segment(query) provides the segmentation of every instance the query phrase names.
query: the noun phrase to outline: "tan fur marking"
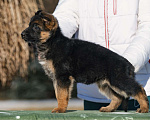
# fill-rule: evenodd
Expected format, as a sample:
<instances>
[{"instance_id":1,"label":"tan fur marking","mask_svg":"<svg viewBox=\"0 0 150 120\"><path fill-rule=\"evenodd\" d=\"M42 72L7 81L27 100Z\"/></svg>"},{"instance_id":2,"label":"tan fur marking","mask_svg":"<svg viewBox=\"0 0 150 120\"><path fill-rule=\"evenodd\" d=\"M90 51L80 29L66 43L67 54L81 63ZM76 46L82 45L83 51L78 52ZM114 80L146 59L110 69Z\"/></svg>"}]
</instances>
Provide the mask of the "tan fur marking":
<instances>
[{"instance_id":1,"label":"tan fur marking","mask_svg":"<svg viewBox=\"0 0 150 120\"><path fill-rule=\"evenodd\" d=\"M108 98L111 99L111 92L109 86L110 84L108 80L105 80L97 82L97 84L99 88L100 92Z\"/></svg>"},{"instance_id":2,"label":"tan fur marking","mask_svg":"<svg viewBox=\"0 0 150 120\"><path fill-rule=\"evenodd\" d=\"M75 81L74 77L70 76L69 75L69 79L72 81Z\"/></svg>"},{"instance_id":3,"label":"tan fur marking","mask_svg":"<svg viewBox=\"0 0 150 120\"><path fill-rule=\"evenodd\" d=\"M51 30L56 31L56 30L58 26L57 20L55 18L55 20L48 23L49 22L46 22L46 26L51 32Z\"/></svg>"},{"instance_id":4,"label":"tan fur marking","mask_svg":"<svg viewBox=\"0 0 150 120\"><path fill-rule=\"evenodd\" d=\"M100 92L101 92L106 96L111 99L111 103L107 106L106 107L102 107L100 108L100 112L110 112L114 111L118 108L122 101L122 98L120 96L113 92L110 84L108 80L103 80L105 81L97 82L98 88L99 86Z\"/></svg>"},{"instance_id":5,"label":"tan fur marking","mask_svg":"<svg viewBox=\"0 0 150 120\"><path fill-rule=\"evenodd\" d=\"M74 77L70 76L69 77L69 78L71 82L71 84L69 88L69 98L71 98L71 94L73 87L74 81L75 81Z\"/></svg>"},{"instance_id":6,"label":"tan fur marking","mask_svg":"<svg viewBox=\"0 0 150 120\"><path fill-rule=\"evenodd\" d=\"M55 91L55 95L57 99L57 81L55 80L54 79L53 84Z\"/></svg>"},{"instance_id":7,"label":"tan fur marking","mask_svg":"<svg viewBox=\"0 0 150 120\"><path fill-rule=\"evenodd\" d=\"M54 83L55 91L56 96L58 104L58 107L53 109L52 112L53 113L62 113L66 112L67 106L68 106L69 96L69 90L66 88L62 88L57 85L57 83Z\"/></svg>"},{"instance_id":8,"label":"tan fur marking","mask_svg":"<svg viewBox=\"0 0 150 120\"><path fill-rule=\"evenodd\" d=\"M53 65L53 61L51 60L41 60L39 56L39 60L40 64L42 64L43 69L44 69L46 74L53 80L55 80L55 69Z\"/></svg>"},{"instance_id":9,"label":"tan fur marking","mask_svg":"<svg viewBox=\"0 0 150 120\"><path fill-rule=\"evenodd\" d=\"M139 103L140 104L140 108L138 110L137 108L137 112L141 113L145 113L149 112L149 106L148 99L146 95L145 91L143 87L141 87L142 91L140 91L137 95L133 96Z\"/></svg>"},{"instance_id":10,"label":"tan fur marking","mask_svg":"<svg viewBox=\"0 0 150 120\"><path fill-rule=\"evenodd\" d=\"M50 32L48 31L41 31L41 35L40 33L41 38L40 38L42 43L46 42L47 40L50 36Z\"/></svg>"},{"instance_id":11,"label":"tan fur marking","mask_svg":"<svg viewBox=\"0 0 150 120\"><path fill-rule=\"evenodd\" d=\"M44 16L49 18L51 21L48 21L45 19L42 20L45 21L45 25L50 31L53 30L55 32L58 27L58 22L56 18L52 15L45 12L42 12Z\"/></svg>"},{"instance_id":12,"label":"tan fur marking","mask_svg":"<svg viewBox=\"0 0 150 120\"><path fill-rule=\"evenodd\" d=\"M58 22L54 17L54 24L53 29L55 32L58 27Z\"/></svg>"},{"instance_id":13,"label":"tan fur marking","mask_svg":"<svg viewBox=\"0 0 150 120\"><path fill-rule=\"evenodd\" d=\"M120 95L125 97L126 99L128 96L124 91L120 91L119 89L113 86L110 86L114 91Z\"/></svg>"},{"instance_id":14,"label":"tan fur marking","mask_svg":"<svg viewBox=\"0 0 150 120\"><path fill-rule=\"evenodd\" d=\"M120 95L125 97L126 98L129 96L123 91L122 91L115 87L110 85L109 81L105 79L106 80L100 81L102 82L97 82L97 84L101 91L103 91L104 88L102 86L106 84L117 93ZM110 94L112 94L108 91L104 91L107 92L107 96L111 96ZM103 93L104 95L106 94L104 93ZM109 97L109 98L110 98L111 97Z\"/></svg>"},{"instance_id":15,"label":"tan fur marking","mask_svg":"<svg viewBox=\"0 0 150 120\"><path fill-rule=\"evenodd\" d=\"M52 113L64 113L66 111L68 104L69 99L70 99L73 86L74 80L75 79L71 76L69 76L70 82L71 80L71 86L70 84L69 88L63 88L59 86L58 87L57 80L53 81L54 89L55 87L55 92L58 104L58 108L54 108L52 111Z\"/></svg>"},{"instance_id":16,"label":"tan fur marking","mask_svg":"<svg viewBox=\"0 0 150 120\"><path fill-rule=\"evenodd\" d=\"M101 107L100 110L100 112L112 112L116 110L117 110L117 109L121 103L122 101L122 99L118 96L114 96L116 95L112 94L112 98L110 104L109 105L105 107Z\"/></svg>"},{"instance_id":17,"label":"tan fur marking","mask_svg":"<svg viewBox=\"0 0 150 120\"><path fill-rule=\"evenodd\" d=\"M34 24L36 23L40 25L42 24L42 22L38 20L34 21L31 23Z\"/></svg>"},{"instance_id":18,"label":"tan fur marking","mask_svg":"<svg viewBox=\"0 0 150 120\"><path fill-rule=\"evenodd\" d=\"M50 60L48 61L47 62L47 63L52 73L55 73L55 69L53 63L53 62L54 61Z\"/></svg>"}]
</instances>

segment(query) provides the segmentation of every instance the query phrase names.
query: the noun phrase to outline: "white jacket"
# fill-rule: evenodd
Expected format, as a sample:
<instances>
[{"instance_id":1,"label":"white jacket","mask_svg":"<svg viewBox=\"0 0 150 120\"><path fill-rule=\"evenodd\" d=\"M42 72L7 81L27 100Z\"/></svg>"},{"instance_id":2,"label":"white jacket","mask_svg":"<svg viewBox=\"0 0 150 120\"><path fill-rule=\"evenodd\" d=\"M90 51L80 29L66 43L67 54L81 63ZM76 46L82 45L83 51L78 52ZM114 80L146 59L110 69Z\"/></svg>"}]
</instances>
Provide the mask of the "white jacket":
<instances>
[{"instance_id":1,"label":"white jacket","mask_svg":"<svg viewBox=\"0 0 150 120\"><path fill-rule=\"evenodd\" d=\"M145 89L148 96L150 95L150 63L149 59L150 53L150 0L60 0L58 5L56 9L53 14L57 18L61 28L64 35L71 38L73 34L77 32L76 36L80 39L102 45L103 46L121 55L127 59L133 64L135 68L135 72L137 73L136 78L137 81L144 86ZM110 102L105 97L98 92L98 87L94 84L90 85L78 84L78 97L87 100L97 102Z\"/></svg>"}]
</instances>

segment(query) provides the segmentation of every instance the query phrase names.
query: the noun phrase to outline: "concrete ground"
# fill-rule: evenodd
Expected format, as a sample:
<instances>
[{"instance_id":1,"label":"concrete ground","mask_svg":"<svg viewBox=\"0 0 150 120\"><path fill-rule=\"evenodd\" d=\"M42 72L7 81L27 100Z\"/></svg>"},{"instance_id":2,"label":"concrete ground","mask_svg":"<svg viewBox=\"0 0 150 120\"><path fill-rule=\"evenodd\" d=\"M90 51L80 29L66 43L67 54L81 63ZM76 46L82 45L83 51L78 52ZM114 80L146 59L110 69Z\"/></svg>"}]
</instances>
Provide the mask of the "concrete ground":
<instances>
[{"instance_id":1,"label":"concrete ground","mask_svg":"<svg viewBox=\"0 0 150 120\"><path fill-rule=\"evenodd\" d=\"M56 107L57 107L57 100L55 99L49 99L45 100L0 100L0 110L51 110ZM70 99L68 107L68 110L83 110L83 100L77 99Z\"/></svg>"}]
</instances>

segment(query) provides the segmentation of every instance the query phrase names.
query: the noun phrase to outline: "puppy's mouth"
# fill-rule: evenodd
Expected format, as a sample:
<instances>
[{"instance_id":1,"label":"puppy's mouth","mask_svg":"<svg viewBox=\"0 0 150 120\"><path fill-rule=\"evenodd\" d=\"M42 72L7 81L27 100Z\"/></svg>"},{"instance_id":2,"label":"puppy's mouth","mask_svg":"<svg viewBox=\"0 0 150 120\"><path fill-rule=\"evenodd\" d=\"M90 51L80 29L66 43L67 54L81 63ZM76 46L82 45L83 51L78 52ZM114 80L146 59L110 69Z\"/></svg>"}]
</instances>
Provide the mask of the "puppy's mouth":
<instances>
[{"instance_id":1,"label":"puppy's mouth","mask_svg":"<svg viewBox=\"0 0 150 120\"><path fill-rule=\"evenodd\" d=\"M37 39L30 38L26 37L22 37L23 40L28 43L33 43L31 44L36 43L38 42Z\"/></svg>"},{"instance_id":2,"label":"puppy's mouth","mask_svg":"<svg viewBox=\"0 0 150 120\"><path fill-rule=\"evenodd\" d=\"M30 43L34 43L38 42L38 39L35 39L29 36L29 34L27 34L24 30L21 34L22 39L26 42Z\"/></svg>"}]
</instances>

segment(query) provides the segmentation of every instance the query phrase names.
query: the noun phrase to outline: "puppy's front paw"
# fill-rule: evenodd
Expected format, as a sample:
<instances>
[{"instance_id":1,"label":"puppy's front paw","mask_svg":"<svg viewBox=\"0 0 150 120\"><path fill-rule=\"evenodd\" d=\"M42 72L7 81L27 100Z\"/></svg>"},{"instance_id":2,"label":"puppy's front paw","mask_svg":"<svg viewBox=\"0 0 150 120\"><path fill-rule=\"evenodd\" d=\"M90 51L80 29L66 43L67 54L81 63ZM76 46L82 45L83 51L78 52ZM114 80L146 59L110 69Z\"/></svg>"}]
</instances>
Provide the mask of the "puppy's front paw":
<instances>
[{"instance_id":1,"label":"puppy's front paw","mask_svg":"<svg viewBox=\"0 0 150 120\"><path fill-rule=\"evenodd\" d=\"M66 111L66 109L64 108L54 108L52 111L52 113L65 113Z\"/></svg>"}]
</instances>

